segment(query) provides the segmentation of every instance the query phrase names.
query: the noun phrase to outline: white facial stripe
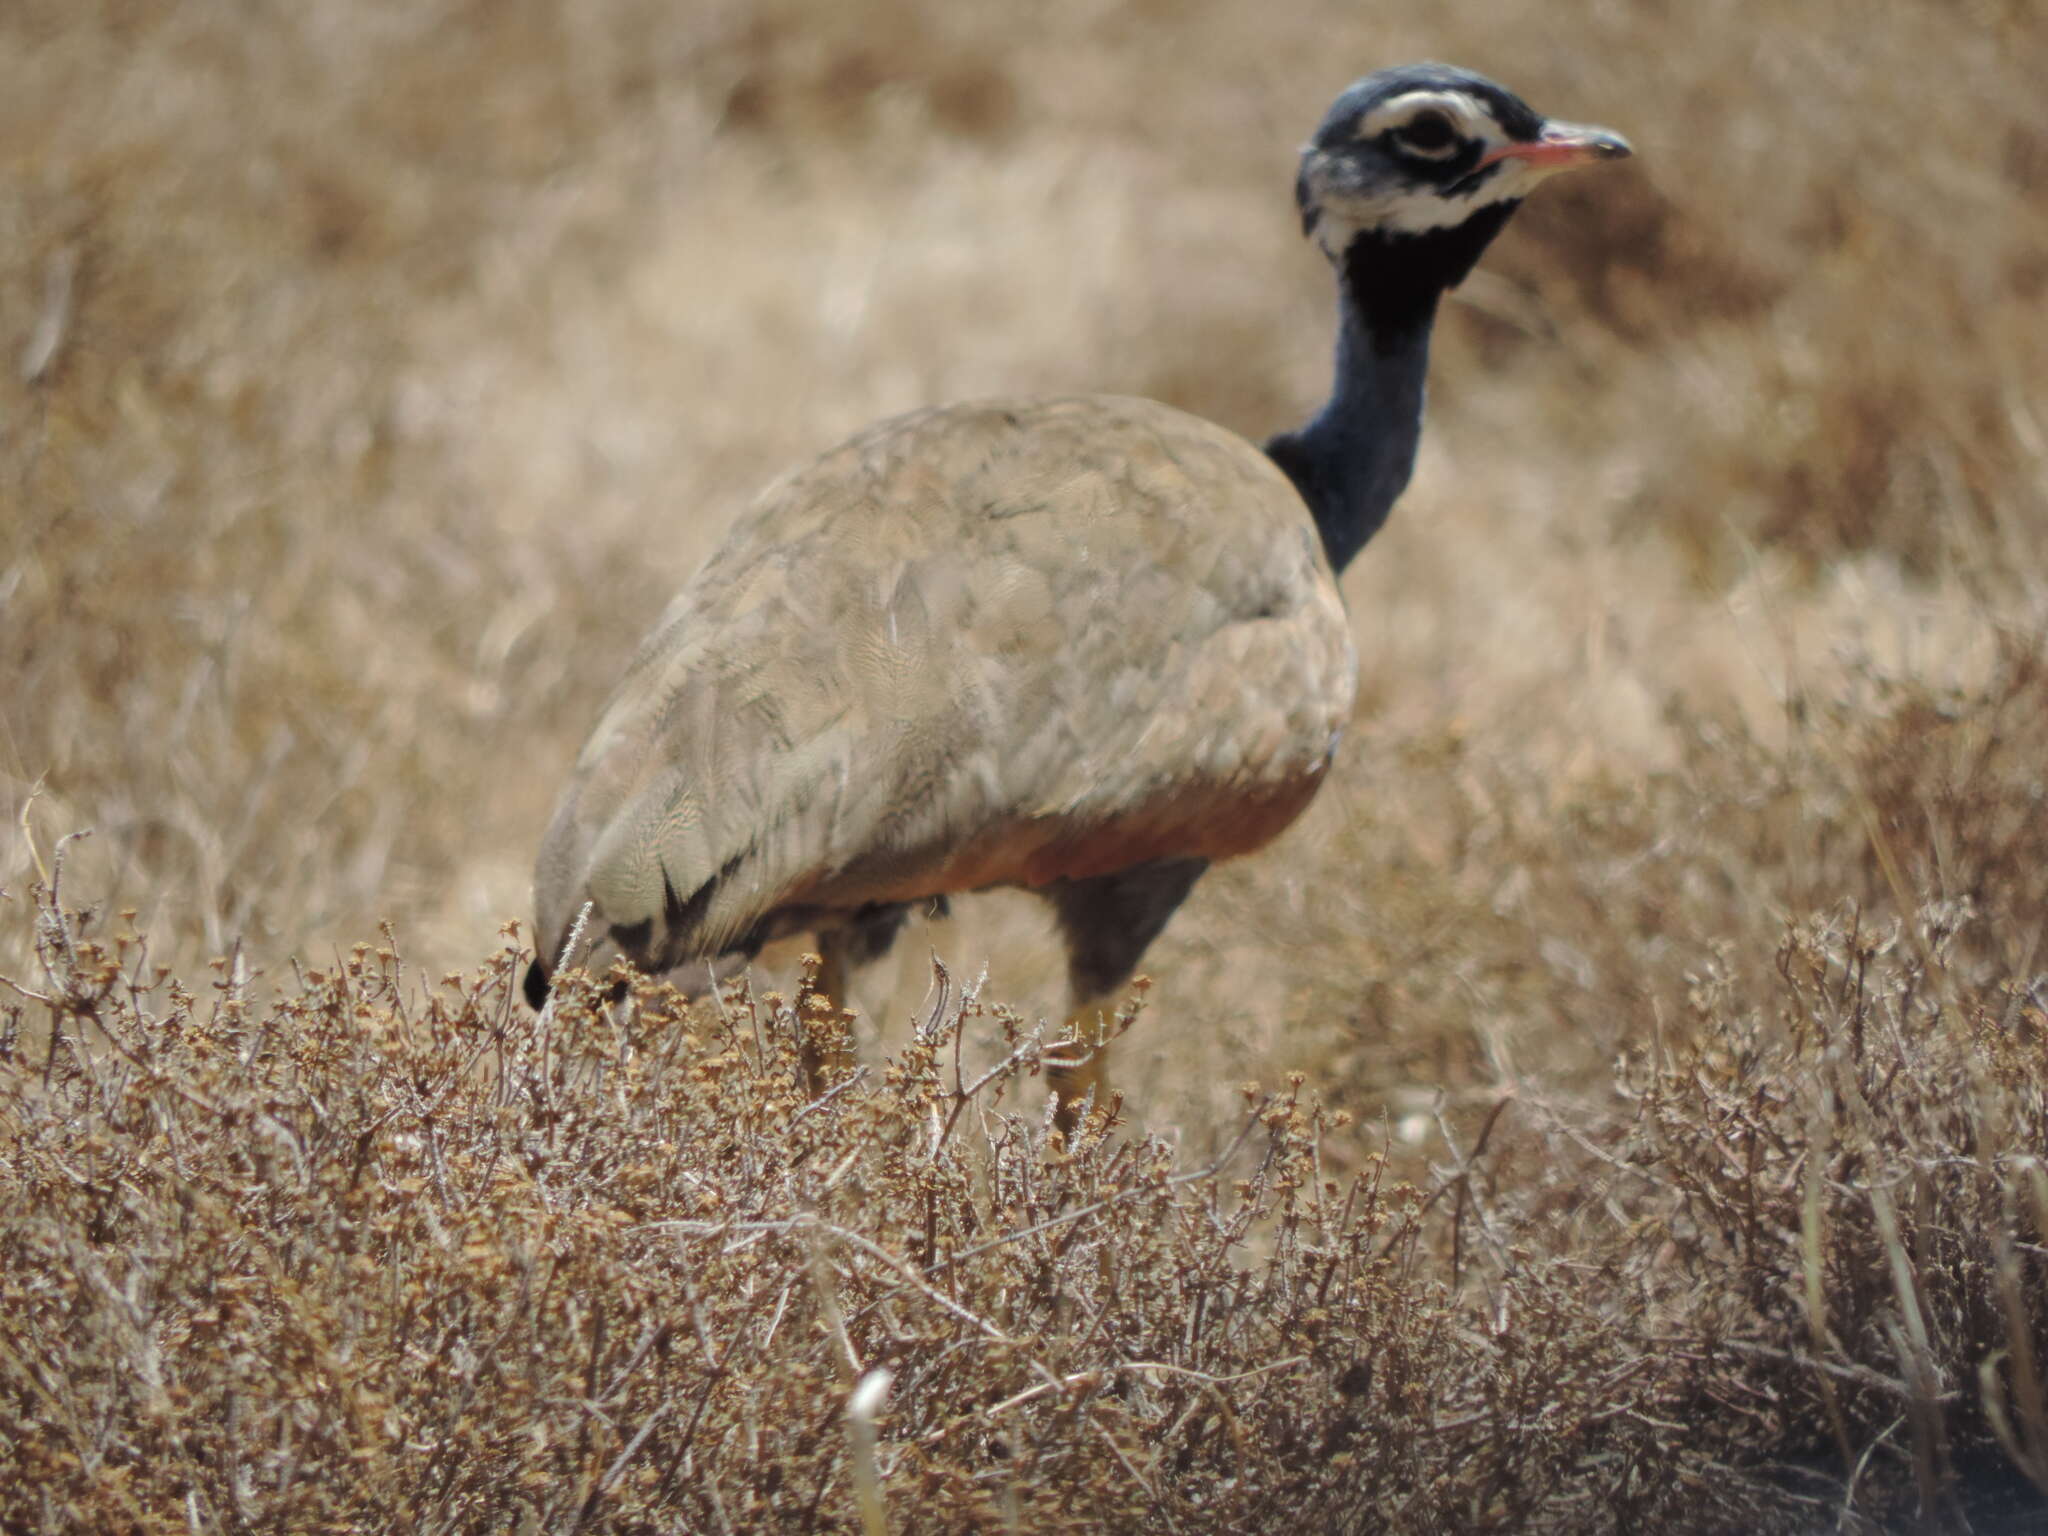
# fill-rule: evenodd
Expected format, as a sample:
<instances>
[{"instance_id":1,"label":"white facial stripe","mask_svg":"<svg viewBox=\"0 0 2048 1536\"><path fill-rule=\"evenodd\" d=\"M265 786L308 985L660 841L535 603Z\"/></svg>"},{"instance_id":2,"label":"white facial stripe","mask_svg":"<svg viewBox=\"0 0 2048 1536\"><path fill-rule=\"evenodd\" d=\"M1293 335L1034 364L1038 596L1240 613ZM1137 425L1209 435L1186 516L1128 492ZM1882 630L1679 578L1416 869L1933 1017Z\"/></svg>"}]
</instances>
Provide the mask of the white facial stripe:
<instances>
[{"instance_id":1,"label":"white facial stripe","mask_svg":"<svg viewBox=\"0 0 2048 1536\"><path fill-rule=\"evenodd\" d=\"M1337 258L1358 234L1368 229L1387 233L1417 235L1463 223L1476 208L1496 199L1486 199L1480 203L1452 205L1434 196L1390 195L1383 199L1368 201L1349 201L1340 206L1324 205L1316 229L1316 238L1330 257Z\"/></svg>"},{"instance_id":2,"label":"white facial stripe","mask_svg":"<svg viewBox=\"0 0 2048 1536\"><path fill-rule=\"evenodd\" d=\"M1366 230L1413 235L1461 224L1478 209L1500 201L1524 198L1548 172L1517 158L1501 161L1468 197L1445 197L1428 188L1390 186L1367 192L1324 191L1319 198L1315 239L1333 259L1339 257L1356 235Z\"/></svg>"},{"instance_id":3,"label":"white facial stripe","mask_svg":"<svg viewBox=\"0 0 2048 1536\"><path fill-rule=\"evenodd\" d=\"M1430 110L1444 113L1463 137L1495 141L1506 137L1490 111L1483 104L1464 94L1432 90L1419 90L1405 93L1379 105L1361 119L1355 136L1361 140L1371 140L1392 129L1404 126L1419 113Z\"/></svg>"}]
</instances>

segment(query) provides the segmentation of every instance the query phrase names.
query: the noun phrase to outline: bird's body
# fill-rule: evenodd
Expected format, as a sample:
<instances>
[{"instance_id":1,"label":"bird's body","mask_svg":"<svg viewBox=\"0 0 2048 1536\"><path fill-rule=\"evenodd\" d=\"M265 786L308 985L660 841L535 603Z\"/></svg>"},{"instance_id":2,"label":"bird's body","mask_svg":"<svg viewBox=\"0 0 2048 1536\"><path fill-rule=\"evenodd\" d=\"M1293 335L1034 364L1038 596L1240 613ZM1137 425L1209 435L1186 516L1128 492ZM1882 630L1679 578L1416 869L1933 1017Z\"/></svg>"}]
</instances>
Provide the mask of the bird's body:
<instances>
[{"instance_id":1,"label":"bird's body","mask_svg":"<svg viewBox=\"0 0 2048 1536\"><path fill-rule=\"evenodd\" d=\"M567 936L587 907L593 965L617 954L652 972L744 954L787 932L816 933L835 989L844 964L886 948L909 905L993 886L1028 886L1053 902L1080 1021L1125 979L1208 862L1252 851L1285 829L1319 789L1352 704L1357 662L1334 576L1385 519L1415 460L1431 324L1442 292L1463 277L1530 187L1554 170L1629 153L1613 134L1547 122L1498 85L1465 71L1425 64L1370 75L1339 97L1304 153L1297 193L1304 224L1338 272L1341 314L1335 386L1321 413L1260 449L1219 427L1153 402L1106 396L979 402L884 421L768 489L666 611L613 694L558 803L536 870L540 955L527 981L537 1007ZM1097 1077L1100 1054L1053 1073L1065 1126Z\"/></svg>"},{"instance_id":2,"label":"bird's body","mask_svg":"<svg viewBox=\"0 0 2048 1536\"><path fill-rule=\"evenodd\" d=\"M1164 859L1222 859L1257 848L1294 819L1318 788L1352 702L1357 667L1344 610L1314 525L1293 485L1261 451L1217 426L1148 400L1079 397L970 403L887 420L766 491L661 618L599 720L546 841L540 876L542 932L562 933L586 897L624 950L654 970L841 923L865 910L989 887L1087 879Z\"/></svg>"}]
</instances>

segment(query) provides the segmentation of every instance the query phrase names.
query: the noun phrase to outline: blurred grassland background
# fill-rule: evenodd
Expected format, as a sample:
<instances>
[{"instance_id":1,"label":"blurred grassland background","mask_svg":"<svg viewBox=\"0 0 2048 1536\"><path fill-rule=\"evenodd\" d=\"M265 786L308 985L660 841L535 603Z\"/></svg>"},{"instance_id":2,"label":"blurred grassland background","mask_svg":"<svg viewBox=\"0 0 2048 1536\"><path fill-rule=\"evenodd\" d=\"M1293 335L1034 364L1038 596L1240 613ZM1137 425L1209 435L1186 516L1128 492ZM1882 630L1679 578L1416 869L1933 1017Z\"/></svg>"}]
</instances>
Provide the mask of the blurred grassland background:
<instances>
[{"instance_id":1,"label":"blurred grassland background","mask_svg":"<svg viewBox=\"0 0 2048 1536\"><path fill-rule=\"evenodd\" d=\"M0 642L0 967L26 965L24 809L41 847L77 828L72 894L138 913L161 958L189 967L239 941L259 971L334 954L387 918L429 972L473 963L528 906L529 862L556 786L635 638L761 484L880 414L983 393L1097 390L1156 396L1256 437L1302 418L1326 385L1333 295L1288 198L1294 149L1343 83L1387 61L1440 56L1494 73L1550 113L1620 127L1640 158L1545 189L1444 312L1422 468L1393 522L1347 579L1365 679L1339 773L1309 817L1271 852L1208 880L1149 960L1167 1017L1125 1051L1150 1119L1200 1119L1240 1077L1306 1066L1366 1116L1524 1071L1597 1078L1644 1012L1719 943L1767 955L1784 920L1833 904L1968 895L1986 906L1982 942L2021 970L2040 939L2048 813L2031 763L2046 697L2035 670L2048 600L2048 122L2039 109L2048 27L2033 4L1558 4L1395 11L1346 5L590 3L11 3L0 15ZM1027 1006L1058 1002L1037 904L997 895L909 938L859 991L886 1029L921 993L932 948ZM2015 774L1990 843L1942 821L1966 779Z\"/></svg>"},{"instance_id":2,"label":"blurred grassland background","mask_svg":"<svg viewBox=\"0 0 2048 1536\"><path fill-rule=\"evenodd\" d=\"M4 25L4 486L6 886L30 879L19 807L44 842L84 826L72 890L138 913L162 957L193 964L241 939L254 966L334 953L387 917L428 970L474 962L527 903L528 863L557 782L637 636L755 488L876 415L979 392L1102 389L1157 396L1256 436L1304 416L1325 384L1332 295L1287 203L1292 149L1343 81L1385 60L1439 54L1496 73L1550 111L1634 134L1639 162L1547 188L1445 314L1424 467L1395 521L1348 581L1367 676L1341 773L1286 843L1207 884L1151 959L1170 1020L1132 1048L1166 1093L1354 1056L1359 1098L1489 1081L1504 1065L1601 1071L1651 995L1715 942L1765 942L1787 916L1842 899L1892 904L1867 828L1868 774L1919 753L1889 827L1914 892L1989 898L1996 943L2023 959L2040 939L2042 880L2019 847L2004 886L1916 815L2041 712L2043 690L1950 729L1949 692L1977 701L2035 663L2047 591L2048 126L2037 107L2044 26L2031 6L1775 6L1454 12L1403 28L1349 6L652 6L13 6ZM918 992L931 945L1025 1002L1058 997L1033 903L996 899L902 945L910 963L861 984L874 1013ZM2006 830L2048 841L2038 798ZM8 921L0 958L19 966L28 924Z\"/></svg>"},{"instance_id":3,"label":"blurred grassland background","mask_svg":"<svg viewBox=\"0 0 2048 1536\"><path fill-rule=\"evenodd\" d=\"M1293 149L1348 78L1390 60L1442 56L1497 74L1547 111L1625 130L1640 158L1545 189L1443 316L1423 466L1393 522L1348 579L1365 680L1339 775L1279 846L1208 881L1149 960L1165 1017L1126 1050L1150 1119L1197 1118L1241 1077L1306 1066L1365 1115L1523 1071L1594 1076L1701 955L1724 943L1768 953L1784 920L1831 904L1966 895L1985 905L1983 943L2021 969L2039 942L2048 871L2039 639L2048 602L2048 127L2038 97L2048 29L2035 6L1832 3L1446 8L1413 18L1342 5L494 4L15 4L0 15L0 779L3 966L26 965L27 821L44 847L76 828L72 893L138 914L160 957L188 968L236 942L259 970L331 955L387 919L429 972L475 962L528 906L529 861L556 786L637 635L762 483L876 416L955 396L1083 389L1153 395L1257 436L1302 418L1326 384L1333 296L1288 200ZM1035 902L996 896L909 938L860 995L885 1026L920 995L931 948L1023 1003L1054 1006L1057 977ZM2013 802L1982 847L1942 819L1966 779L2011 769Z\"/></svg>"},{"instance_id":4,"label":"blurred grassland background","mask_svg":"<svg viewBox=\"0 0 2048 1536\"><path fill-rule=\"evenodd\" d=\"M236 944L259 994L392 925L415 976L476 966L529 911L530 862L554 792L632 644L757 488L875 417L984 393L1103 390L1159 397L1257 438L1303 418L1326 388L1334 298L1289 199L1295 149L1340 87L1380 64L1436 56L1493 73L1547 112L1625 131L1639 158L1553 184L1526 208L1444 313L1417 483L1345 581L1365 670L1357 714L1329 788L1278 844L1207 879L1146 962L1159 985L1118 1060L1135 1119L1206 1153L1239 1123L1238 1083L1298 1071L1354 1124L1325 1133L1325 1167L1455 1168L1487 1125L1486 1188L1572 1284L1636 1277L1573 1315L1591 1352L1641 1324L1676 1382L1726 1334L1782 1363L1808 1338L1790 1295L1819 1295L1818 1185L1797 1139L1845 1102L1800 1052L1881 992L1899 1065L1828 1167L1840 1354L1728 1397L1804 1456L1831 1379L1867 1394L1838 1438L1848 1464L1909 1404L1924 1510L1948 1411L1959 1448L1993 1443L1971 1373L2041 1349L2040 1171L2021 1106L2042 1107L2048 966L2048 12L2032 0L1531 5L761 3L6 0L0 33L0 975L34 985L34 867L71 831L65 894L134 922L192 987ZM994 894L907 936L858 986L870 1053L900 1046L934 952L1031 1014L1059 1001L1051 933L1030 898ZM1618 1057L1640 1085L1650 1049L1701 1096L1654 1136L1686 1221L1615 1173L1663 1111L1615 1094ZM1918 1179L1911 1258L1858 1168ZM1422 1242L1418 1284L1460 1285L1456 1235ZM1913 1289L1947 1299L1919 1356L1899 1342ZM2048 1482L2048 1414L2022 1403L2023 1465ZM1981 1154L1990 1170L1958 1206L1941 1179ZM1712 1230L1748 1257L1714 1270Z\"/></svg>"}]
</instances>

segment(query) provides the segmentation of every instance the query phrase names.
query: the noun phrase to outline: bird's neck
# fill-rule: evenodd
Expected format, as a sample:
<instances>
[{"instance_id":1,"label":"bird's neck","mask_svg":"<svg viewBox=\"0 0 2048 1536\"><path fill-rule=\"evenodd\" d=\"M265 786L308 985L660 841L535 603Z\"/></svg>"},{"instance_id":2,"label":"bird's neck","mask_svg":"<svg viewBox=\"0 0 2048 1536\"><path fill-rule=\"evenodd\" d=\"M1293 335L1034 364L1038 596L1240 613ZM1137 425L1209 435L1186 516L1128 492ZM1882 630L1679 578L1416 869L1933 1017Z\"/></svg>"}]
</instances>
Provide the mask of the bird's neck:
<instances>
[{"instance_id":1,"label":"bird's neck","mask_svg":"<svg viewBox=\"0 0 2048 1536\"><path fill-rule=\"evenodd\" d=\"M1341 314L1332 394L1320 412L1301 429L1271 438L1265 449L1294 482L1315 518L1331 565L1340 572L1381 526L1410 479L1420 439L1430 338L1441 294L1463 278L1513 210L1512 203L1485 208L1458 226L1411 235L1358 232L1336 258Z\"/></svg>"}]
</instances>

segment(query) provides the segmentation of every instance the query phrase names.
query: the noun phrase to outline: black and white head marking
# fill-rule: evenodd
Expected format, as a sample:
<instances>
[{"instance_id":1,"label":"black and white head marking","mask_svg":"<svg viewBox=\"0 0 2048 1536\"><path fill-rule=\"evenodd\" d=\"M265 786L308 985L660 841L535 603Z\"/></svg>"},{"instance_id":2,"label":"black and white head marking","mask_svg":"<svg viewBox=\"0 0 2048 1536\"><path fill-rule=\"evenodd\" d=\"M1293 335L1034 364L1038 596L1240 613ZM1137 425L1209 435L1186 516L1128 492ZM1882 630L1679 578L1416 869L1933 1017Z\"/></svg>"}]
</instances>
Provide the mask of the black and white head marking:
<instances>
[{"instance_id":1,"label":"black and white head marking","mask_svg":"<svg viewBox=\"0 0 2048 1536\"><path fill-rule=\"evenodd\" d=\"M1369 75L1339 96L1303 153L1297 190L1305 228L1336 262L1360 233L1370 232L1381 239L1423 235L1463 224L1485 209L1518 202L1549 174L1589 159L1627 154L1627 145L1612 135L1547 121L1511 92L1480 75L1448 65L1415 65Z\"/></svg>"}]
</instances>

